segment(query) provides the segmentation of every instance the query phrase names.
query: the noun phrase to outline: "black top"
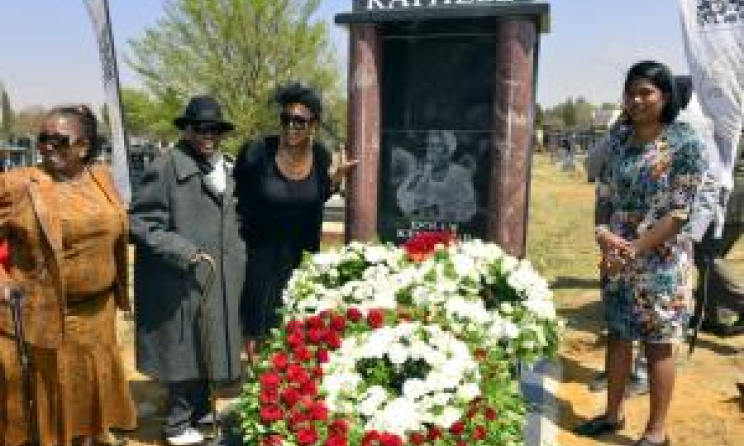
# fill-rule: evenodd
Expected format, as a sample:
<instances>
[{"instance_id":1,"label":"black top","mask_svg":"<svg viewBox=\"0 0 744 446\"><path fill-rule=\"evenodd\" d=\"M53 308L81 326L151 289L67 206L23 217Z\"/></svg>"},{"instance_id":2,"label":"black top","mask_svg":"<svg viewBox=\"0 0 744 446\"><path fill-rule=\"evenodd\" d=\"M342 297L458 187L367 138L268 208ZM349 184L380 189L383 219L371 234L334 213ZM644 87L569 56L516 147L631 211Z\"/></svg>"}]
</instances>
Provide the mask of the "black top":
<instances>
[{"instance_id":1,"label":"black top","mask_svg":"<svg viewBox=\"0 0 744 446\"><path fill-rule=\"evenodd\" d=\"M238 210L242 219L242 235L252 249L268 245L284 245L292 250L298 262L302 251L315 252L319 250L321 237L323 204L331 196L331 182L328 172L331 157L321 144L313 144L313 165L307 177L300 180L293 180L283 176L276 163L275 159L280 139L273 135L249 142L241 148L234 171L238 201Z\"/></svg>"}]
</instances>

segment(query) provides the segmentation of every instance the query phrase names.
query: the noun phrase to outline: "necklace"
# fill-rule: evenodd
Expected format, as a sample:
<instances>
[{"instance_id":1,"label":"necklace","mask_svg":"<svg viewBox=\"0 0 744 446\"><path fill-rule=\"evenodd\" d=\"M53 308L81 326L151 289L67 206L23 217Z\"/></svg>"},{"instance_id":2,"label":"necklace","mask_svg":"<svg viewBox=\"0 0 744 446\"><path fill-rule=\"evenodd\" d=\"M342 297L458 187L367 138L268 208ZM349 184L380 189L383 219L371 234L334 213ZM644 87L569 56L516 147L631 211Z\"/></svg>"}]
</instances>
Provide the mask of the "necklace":
<instances>
[{"instance_id":1,"label":"necklace","mask_svg":"<svg viewBox=\"0 0 744 446\"><path fill-rule=\"evenodd\" d=\"M289 150L280 148L277 152L276 159L280 172L287 177L293 180L297 180L304 179L309 173L312 167L312 154L308 151L299 154L299 156L294 156Z\"/></svg>"}]
</instances>

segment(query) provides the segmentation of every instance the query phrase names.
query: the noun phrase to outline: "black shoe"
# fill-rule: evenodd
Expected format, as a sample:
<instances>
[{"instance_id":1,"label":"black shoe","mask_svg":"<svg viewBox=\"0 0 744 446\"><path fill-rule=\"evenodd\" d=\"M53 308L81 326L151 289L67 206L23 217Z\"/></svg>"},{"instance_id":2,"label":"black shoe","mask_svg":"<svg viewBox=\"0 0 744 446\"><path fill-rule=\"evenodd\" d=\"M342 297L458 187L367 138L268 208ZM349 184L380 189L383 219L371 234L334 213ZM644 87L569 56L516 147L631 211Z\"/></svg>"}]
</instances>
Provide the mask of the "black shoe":
<instances>
[{"instance_id":1,"label":"black shoe","mask_svg":"<svg viewBox=\"0 0 744 446\"><path fill-rule=\"evenodd\" d=\"M701 325L701 330L715 335L721 337L733 336L738 335L744 333L744 324L740 321L736 323L731 325L727 325L719 322L711 321L706 321L705 319Z\"/></svg>"},{"instance_id":2,"label":"black shoe","mask_svg":"<svg viewBox=\"0 0 744 446\"><path fill-rule=\"evenodd\" d=\"M609 433L613 433L624 428L625 420L623 419L616 422L610 421L606 418L606 415L602 415L594 418L580 424L574 428L573 432L578 435L590 437L597 437Z\"/></svg>"}]
</instances>

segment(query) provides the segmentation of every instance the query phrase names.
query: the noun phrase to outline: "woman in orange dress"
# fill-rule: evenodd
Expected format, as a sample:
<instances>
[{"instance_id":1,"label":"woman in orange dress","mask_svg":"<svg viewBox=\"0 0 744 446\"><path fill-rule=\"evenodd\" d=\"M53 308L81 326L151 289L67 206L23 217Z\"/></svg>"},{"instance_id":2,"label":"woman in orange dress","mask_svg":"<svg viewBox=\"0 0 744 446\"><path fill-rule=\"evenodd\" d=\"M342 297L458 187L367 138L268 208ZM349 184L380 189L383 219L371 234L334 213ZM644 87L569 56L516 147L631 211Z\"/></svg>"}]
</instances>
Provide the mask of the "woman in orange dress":
<instances>
[{"instance_id":1,"label":"woman in orange dress","mask_svg":"<svg viewBox=\"0 0 744 446\"><path fill-rule=\"evenodd\" d=\"M96 118L86 106L57 107L45 115L38 140L38 147L43 159L41 166L14 170L0 175L0 239L6 240L11 248L9 266L0 268L0 283L4 288L18 287L26 291L22 312L31 361L31 394L35 403L40 446L67 446L74 442L89 445L118 443L109 432L110 428L135 429L136 415L117 344L115 324L117 307L128 311L127 284L127 215L105 166L93 164L99 150ZM28 420L22 383L23 375L19 361L9 305L0 305L0 445L15 446L28 442Z\"/></svg>"}]
</instances>

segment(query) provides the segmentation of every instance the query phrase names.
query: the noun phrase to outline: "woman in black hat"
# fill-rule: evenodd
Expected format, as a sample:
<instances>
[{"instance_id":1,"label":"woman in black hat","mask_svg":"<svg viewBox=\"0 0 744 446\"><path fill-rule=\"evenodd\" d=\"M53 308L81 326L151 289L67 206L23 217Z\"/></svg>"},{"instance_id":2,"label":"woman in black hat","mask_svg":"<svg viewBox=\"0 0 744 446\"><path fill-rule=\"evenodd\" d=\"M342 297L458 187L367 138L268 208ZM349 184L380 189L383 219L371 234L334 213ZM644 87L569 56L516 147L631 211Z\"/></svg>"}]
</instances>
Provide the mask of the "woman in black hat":
<instances>
[{"instance_id":1,"label":"woman in black hat","mask_svg":"<svg viewBox=\"0 0 744 446\"><path fill-rule=\"evenodd\" d=\"M331 159L326 148L315 140L322 113L322 105L318 92L299 83L292 83L279 89L274 99L280 108L279 120L281 133L259 138L244 145L239 155L235 171L241 213L244 221L243 234L250 247L251 257L247 269L247 283L241 309L243 328L247 339L246 348L248 355L252 354L253 341L265 338L270 329L279 325L277 310L281 303L281 294L288 281L292 271L299 264L303 252L317 252L320 246L323 205L355 162L342 159L338 168L330 173Z\"/></svg>"},{"instance_id":2,"label":"woman in black hat","mask_svg":"<svg viewBox=\"0 0 744 446\"><path fill-rule=\"evenodd\" d=\"M168 406L163 430L168 443L174 445L199 444L205 439L195 427L209 412L209 379L220 383L237 381L242 373L239 358L242 341L239 322L239 304L245 272L245 245L239 234L231 160L218 149L223 135L233 129L233 124L223 120L219 104L209 96L199 96L191 99L184 113L173 122L182 132L182 137L175 147L156 159L144 174L130 210L132 238L136 244L135 285L137 332L137 364L140 371L167 384ZM208 330L202 333L200 304L205 292L209 319ZM215 273L213 286L207 286L207 258L214 261Z\"/></svg>"}]
</instances>

